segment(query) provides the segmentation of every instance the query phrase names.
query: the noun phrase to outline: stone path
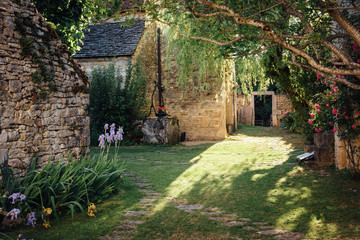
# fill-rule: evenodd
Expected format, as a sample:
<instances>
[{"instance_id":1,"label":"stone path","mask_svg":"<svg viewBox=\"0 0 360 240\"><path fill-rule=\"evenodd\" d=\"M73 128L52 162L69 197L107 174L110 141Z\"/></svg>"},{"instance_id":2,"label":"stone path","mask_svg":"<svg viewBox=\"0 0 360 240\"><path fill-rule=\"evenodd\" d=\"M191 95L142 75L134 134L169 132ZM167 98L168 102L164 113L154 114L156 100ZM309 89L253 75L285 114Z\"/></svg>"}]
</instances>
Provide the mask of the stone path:
<instances>
[{"instance_id":1,"label":"stone path","mask_svg":"<svg viewBox=\"0 0 360 240\"><path fill-rule=\"evenodd\" d=\"M189 213L207 216L209 220L218 222L228 227L240 227L245 230L257 233L258 237L255 239L261 239L261 236L272 237L273 239L294 240L303 238L304 234L296 232L291 232L281 229L277 229L273 226L265 222L254 222L249 218L237 216L237 214L224 212L215 207L205 208L199 204L189 204L185 201L178 200L172 197L166 197L164 198L178 209ZM110 234L99 238L102 240L132 239L138 232L138 226L144 223L144 217L152 213L152 209L155 205L155 202L163 195L150 189L151 185L148 180L137 176L131 173L125 173L124 175L135 180L135 185L139 186L139 191L145 195L140 201L138 209L139 208L144 210L131 211L127 211L124 215L127 219L119 221L119 225L117 225L115 230ZM228 239L232 239L241 240L241 238L233 236Z\"/></svg>"}]
</instances>

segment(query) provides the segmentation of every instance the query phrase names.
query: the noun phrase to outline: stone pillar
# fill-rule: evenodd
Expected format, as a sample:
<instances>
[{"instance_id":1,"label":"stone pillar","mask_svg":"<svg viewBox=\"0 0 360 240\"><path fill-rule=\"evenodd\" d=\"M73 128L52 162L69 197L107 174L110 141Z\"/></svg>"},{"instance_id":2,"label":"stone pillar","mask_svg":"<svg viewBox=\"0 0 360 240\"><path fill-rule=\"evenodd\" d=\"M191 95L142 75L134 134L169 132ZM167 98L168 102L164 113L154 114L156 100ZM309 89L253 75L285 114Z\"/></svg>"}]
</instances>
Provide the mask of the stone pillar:
<instances>
[{"instance_id":1,"label":"stone pillar","mask_svg":"<svg viewBox=\"0 0 360 240\"><path fill-rule=\"evenodd\" d=\"M329 166L333 164L334 162L334 142L335 142L333 134L318 133L314 133L314 140L315 148L314 146L315 156L315 161L317 165L321 167L325 166Z\"/></svg>"},{"instance_id":2,"label":"stone pillar","mask_svg":"<svg viewBox=\"0 0 360 240\"><path fill-rule=\"evenodd\" d=\"M142 131L144 135L144 140L146 143L159 144L178 144L180 140L180 135L179 120L176 118L169 118L167 117L163 118L151 117L153 118L148 118L143 122Z\"/></svg>"},{"instance_id":3,"label":"stone pillar","mask_svg":"<svg viewBox=\"0 0 360 240\"><path fill-rule=\"evenodd\" d=\"M341 170L346 168L347 166L347 156L345 142L341 140L339 136L335 135L335 163L337 167Z\"/></svg>"}]
</instances>

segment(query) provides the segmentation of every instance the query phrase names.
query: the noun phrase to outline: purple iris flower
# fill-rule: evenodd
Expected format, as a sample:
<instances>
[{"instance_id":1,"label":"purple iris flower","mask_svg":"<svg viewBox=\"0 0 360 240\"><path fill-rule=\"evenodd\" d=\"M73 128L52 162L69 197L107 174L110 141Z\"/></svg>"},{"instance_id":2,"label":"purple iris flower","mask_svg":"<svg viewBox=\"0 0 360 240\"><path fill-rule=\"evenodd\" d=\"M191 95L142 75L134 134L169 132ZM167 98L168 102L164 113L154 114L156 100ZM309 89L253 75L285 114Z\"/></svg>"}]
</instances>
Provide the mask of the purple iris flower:
<instances>
[{"instance_id":1,"label":"purple iris flower","mask_svg":"<svg viewBox=\"0 0 360 240\"><path fill-rule=\"evenodd\" d=\"M105 136L103 133L101 136L100 134L98 141L99 139L99 146L102 148L106 147L105 146L105 141L104 143L105 137Z\"/></svg>"},{"instance_id":2,"label":"purple iris flower","mask_svg":"<svg viewBox=\"0 0 360 240\"><path fill-rule=\"evenodd\" d=\"M121 128L119 128L118 131L117 130L115 137L114 135L114 139L116 142L120 140L120 141L123 140L123 129Z\"/></svg>"},{"instance_id":3,"label":"purple iris flower","mask_svg":"<svg viewBox=\"0 0 360 240\"><path fill-rule=\"evenodd\" d=\"M17 219L17 216L20 212L20 210L15 208L11 210L6 216L11 216L11 221L15 220L14 219L14 218Z\"/></svg>"},{"instance_id":4,"label":"purple iris flower","mask_svg":"<svg viewBox=\"0 0 360 240\"><path fill-rule=\"evenodd\" d=\"M26 196L24 194L20 194L19 199L20 197L20 201L22 204L22 201L26 199Z\"/></svg>"},{"instance_id":5,"label":"purple iris flower","mask_svg":"<svg viewBox=\"0 0 360 240\"><path fill-rule=\"evenodd\" d=\"M26 225L33 225L31 226L35 227L36 220L35 216L36 212L31 212L30 214L29 212L28 221Z\"/></svg>"},{"instance_id":6,"label":"purple iris flower","mask_svg":"<svg viewBox=\"0 0 360 240\"><path fill-rule=\"evenodd\" d=\"M112 136L110 134L106 133L105 136L107 140L108 143L111 143L112 141Z\"/></svg>"},{"instance_id":7,"label":"purple iris flower","mask_svg":"<svg viewBox=\"0 0 360 240\"><path fill-rule=\"evenodd\" d=\"M12 199L12 204L15 204L15 200L20 197L20 193L14 193L8 197L11 199Z\"/></svg>"}]
</instances>

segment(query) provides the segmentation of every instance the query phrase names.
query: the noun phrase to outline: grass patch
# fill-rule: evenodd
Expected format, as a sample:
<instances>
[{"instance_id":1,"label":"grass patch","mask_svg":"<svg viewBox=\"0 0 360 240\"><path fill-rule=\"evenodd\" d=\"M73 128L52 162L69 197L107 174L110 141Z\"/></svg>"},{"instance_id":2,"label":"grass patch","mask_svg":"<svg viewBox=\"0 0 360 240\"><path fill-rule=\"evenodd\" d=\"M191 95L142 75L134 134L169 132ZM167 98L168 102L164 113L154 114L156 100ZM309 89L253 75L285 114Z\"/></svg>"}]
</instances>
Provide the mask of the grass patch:
<instances>
[{"instance_id":1,"label":"grass patch","mask_svg":"<svg viewBox=\"0 0 360 240\"><path fill-rule=\"evenodd\" d=\"M242 226L227 227L199 213L189 213L175 208L174 204L165 199L165 196L195 204L202 204L204 208L213 207L225 212L235 214L242 218L251 218L249 225L255 227L254 222L265 222L278 228L305 234L304 238L327 239L357 239L360 233L360 218L358 214L360 187L359 181L351 179L348 175L333 168L323 169L306 169L296 164L296 156L302 153L304 137L276 128L266 128L241 125L237 133L222 142L199 145L157 146L152 145L120 147L120 160L125 160L127 169L135 174L147 179L153 184L152 189L162 193L151 215L144 217L145 223L139 226L139 231L134 239L232 239L236 237L247 239L271 239L271 236L259 235L252 231L246 231ZM103 204L98 205L98 211L95 218L90 218L78 216L74 219L65 219L46 230L39 227L36 232L24 231L26 237L37 239L94 239L113 230L120 219L126 219L123 215L125 211L135 209L142 195L136 189L130 179L125 179L125 184L121 192ZM99 149L93 148L91 154L96 154Z\"/></svg>"}]
</instances>

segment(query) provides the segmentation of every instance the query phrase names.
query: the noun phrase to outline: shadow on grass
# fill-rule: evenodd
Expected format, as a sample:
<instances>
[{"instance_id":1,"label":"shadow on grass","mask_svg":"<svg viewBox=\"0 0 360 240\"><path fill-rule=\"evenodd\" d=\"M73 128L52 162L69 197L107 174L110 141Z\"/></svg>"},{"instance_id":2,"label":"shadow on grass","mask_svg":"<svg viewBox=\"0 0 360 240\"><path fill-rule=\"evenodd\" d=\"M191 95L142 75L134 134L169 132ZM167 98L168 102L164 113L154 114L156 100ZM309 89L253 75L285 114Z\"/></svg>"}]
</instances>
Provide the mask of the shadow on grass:
<instances>
[{"instance_id":1,"label":"shadow on grass","mask_svg":"<svg viewBox=\"0 0 360 240\"><path fill-rule=\"evenodd\" d=\"M157 203L154 213L146 218L146 222L139 226L139 231L135 239L229 239L229 235L249 239L265 239L271 237L257 235L256 232L247 231L242 227L227 227L198 213L189 213L178 209L163 197L167 196L193 204L202 204L204 208L215 207L227 213L237 214L241 218L251 218L250 227L255 222L265 222L275 227L305 233L307 238L334 239L358 238L360 231L360 218L358 214L360 188L359 183L332 169L304 169L295 164L297 155L301 153L303 138L291 133L282 131L277 128L269 128L242 126L238 133L221 143L189 146L142 146L122 147L119 153L121 160L125 160L128 170L149 180L153 185L153 189L163 194ZM124 219L123 212L136 208L141 196L129 179L128 181L120 194L101 205L95 219L69 221L58 225L41 237L42 232L30 236L37 239L58 239L57 232L66 229L68 238L63 239L94 239L98 236L111 232L120 219ZM78 234L71 233L78 228ZM88 230L88 238L84 234ZM70 236L81 236L76 238Z\"/></svg>"},{"instance_id":2,"label":"shadow on grass","mask_svg":"<svg viewBox=\"0 0 360 240\"><path fill-rule=\"evenodd\" d=\"M148 179L153 183L156 190L176 199L185 200L191 204L201 204L205 207L215 207L227 213L236 213L240 217L250 218L254 222L267 222L275 227L303 233L308 237L324 239L333 238L356 238L360 232L360 218L357 210L360 204L359 193L349 190L356 189L360 192L359 182L350 179L340 172L330 169L306 169L293 164L302 146L303 139L292 133L280 131L276 128L246 127L240 131L240 135L230 137L230 141L237 141L237 138L256 137L264 136L271 139L280 139L290 149L286 160L276 165L266 164L255 157L245 162L203 163L206 159L204 152L217 146L211 145L205 145L189 154L181 154L182 162L190 164L178 166L173 164L176 159L167 159L164 164L132 164L130 168L136 173ZM245 231L240 227L220 227L218 223L211 221L199 214L191 214L175 209L172 203L164 203L142 227L138 239L147 238L157 233L160 239L182 239L187 238L208 239L226 237L229 232L233 235L250 239L260 237ZM181 149L173 148L173 151L181 153ZM228 156L220 154L219 158ZM179 220L184 218L189 220Z\"/></svg>"}]
</instances>

